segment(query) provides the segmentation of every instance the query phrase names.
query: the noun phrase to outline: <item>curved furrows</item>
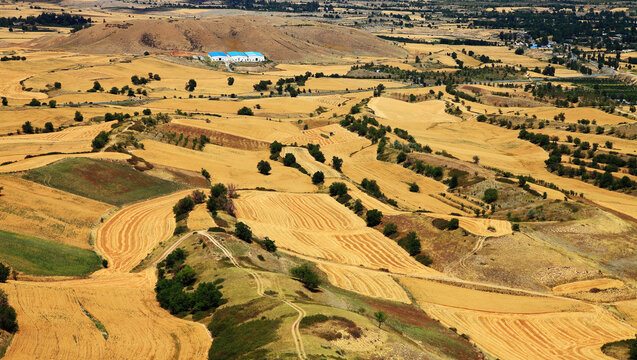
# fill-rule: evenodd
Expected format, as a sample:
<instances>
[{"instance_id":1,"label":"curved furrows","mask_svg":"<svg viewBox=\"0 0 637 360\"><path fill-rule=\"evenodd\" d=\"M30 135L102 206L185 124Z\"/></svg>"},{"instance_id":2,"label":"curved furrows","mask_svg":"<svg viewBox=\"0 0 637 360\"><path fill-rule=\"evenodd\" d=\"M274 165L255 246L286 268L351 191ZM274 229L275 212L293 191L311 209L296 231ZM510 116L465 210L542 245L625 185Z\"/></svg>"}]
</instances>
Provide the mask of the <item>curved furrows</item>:
<instances>
[{"instance_id":1,"label":"curved furrows","mask_svg":"<svg viewBox=\"0 0 637 360\"><path fill-rule=\"evenodd\" d=\"M175 224L172 214L172 205L180 198L186 195L190 191L184 191L178 193L132 205L122 209L102 224L98 230L95 243L96 248L109 262L108 272L118 271L123 272L128 271L138 264L154 247L159 242L171 236L174 230Z\"/></svg>"},{"instance_id":2,"label":"curved furrows","mask_svg":"<svg viewBox=\"0 0 637 360\"><path fill-rule=\"evenodd\" d=\"M336 286L371 297L380 298L407 303L411 302L404 290L396 283L390 275L374 272L368 270L349 267L335 264L319 263L318 267L327 274L329 281Z\"/></svg>"},{"instance_id":3,"label":"curved furrows","mask_svg":"<svg viewBox=\"0 0 637 360\"><path fill-rule=\"evenodd\" d=\"M432 305L424 308L428 313L443 321L446 325L456 327L460 331L467 333L480 346L493 356L511 359L556 359L573 360L606 358L600 351L601 344L631 336L635 329L618 321L598 308L594 312L567 312L537 315L521 314L498 314L469 310L449 308L444 306Z\"/></svg>"}]
</instances>

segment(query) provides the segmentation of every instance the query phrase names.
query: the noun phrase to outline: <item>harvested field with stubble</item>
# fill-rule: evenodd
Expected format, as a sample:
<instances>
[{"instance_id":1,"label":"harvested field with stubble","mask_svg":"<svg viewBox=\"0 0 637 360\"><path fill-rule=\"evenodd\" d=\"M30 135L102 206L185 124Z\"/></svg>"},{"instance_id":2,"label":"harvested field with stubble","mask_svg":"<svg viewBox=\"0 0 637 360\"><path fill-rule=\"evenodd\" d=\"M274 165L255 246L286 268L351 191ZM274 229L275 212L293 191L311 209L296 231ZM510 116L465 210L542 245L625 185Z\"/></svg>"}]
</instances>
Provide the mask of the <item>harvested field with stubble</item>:
<instances>
[{"instance_id":1,"label":"harvested field with stubble","mask_svg":"<svg viewBox=\"0 0 637 360\"><path fill-rule=\"evenodd\" d=\"M199 139L200 135L205 135L210 139L210 143L215 145L243 150L267 150L269 147L269 143L262 141L247 138L239 136L203 128L171 123L159 127L160 131L165 132L179 134L184 134L184 137L189 137L192 139Z\"/></svg>"},{"instance_id":2,"label":"harvested field with stubble","mask_svg":"<svg viewBox=\"0 0 637 360\"><path fill-rule=\"evenodd\" d=\"M187 221L188 228L194 230L207 230L208 228L217 226L214 220L211 216L207 209L205 204L200 204L195 206L194 210L190 212Z\"/></svg>"},{"instance_id":3,"label":"harvested field with stubble","mask_svg":"<svg viewBox=\"0 0 637 360\"><path fill-rule=\"evenodd\" d=\"M306 148L296 147L284 147L281 153L281 157L283 157L287 154L291 154L295 156L296 162L306 170L310 175L315 173L319 171L323 173L326 178L340 178L342 175L331 167L323 163L318 162L311 156Z\"/></svg>"},{"instance_id":4,"label":"harvested field with stubble","mask_svg":"<svg viewBox=\"0 0 637 360\"><path fill-rule=\"evenodd\" d=\"M358 293L366 296L379 298L406 303L411 303L411 301L402 287L393 279L391 275L378 271L359 268L357 267L325 262L318 262L318 268L326 274L330 283L338 287Z\"/></svg>"},{"instance_id":5,"label":"harvested field with stubble","mask_svg":"<svg viewBox=\"0 0 637 360\"><path fill-rule=\"evenodd\" d=\"M415 260L394 241L387 238L377 231L366 227L364 221L326 194L302 194L280 193L249 191L251 192L242 192L240 197L234 200L238 219L248 224L257 236L267 236L276 241L279 247L299 255L344 264L366 267L372 269L387 269L391 272L417 274L433 274L437 272L426 267Z\"/></svg>"},{"instance_id":6,"label":"harvested field with stubble","mask_svg":"<svg viewBox=\"0 0 637 360\"><path fill-rule=\"evenodd\" d=\"M89 240L91 228L97 224L101 215L114 208L110 205L105 203L92 200L38 184L18 177L8 176L0 176L0 186L4 187L0 201L0 229L43 238L49 240L88 249L90 248Z\"/></svg>"},{"instance_id":7,"label":"harvested field with stubble","mask_svg":"<svg viewBox=\"0 0 637 360\"><path fill-rule=\"evenodd\" d=\"M192 190L186 190L158 198L138 203L125 207L106 220L99 228L96 233L95 246L96 250L108 260L109 267L99 273L127 272L133 269L161 241L172 236L175 226L174 215L171 208L180 199L190 194Z\"/></svg>"}]
</instances>

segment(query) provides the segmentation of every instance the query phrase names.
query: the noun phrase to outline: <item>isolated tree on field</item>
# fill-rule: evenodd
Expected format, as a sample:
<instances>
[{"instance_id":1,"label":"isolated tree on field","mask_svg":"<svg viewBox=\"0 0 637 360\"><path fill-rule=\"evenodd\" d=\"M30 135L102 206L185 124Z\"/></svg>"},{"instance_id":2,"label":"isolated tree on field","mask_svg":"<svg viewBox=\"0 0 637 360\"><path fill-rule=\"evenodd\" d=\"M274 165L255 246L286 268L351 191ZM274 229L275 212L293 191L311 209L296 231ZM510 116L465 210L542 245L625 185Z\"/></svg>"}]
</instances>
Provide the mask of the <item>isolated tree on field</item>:
<instances>
[{"instance_id":1,"label":"isolated tree on field","mask_svg":"<svg viewBox=\"0 0 637 360\"><path fill-rule=\"evenodd\" d=\"M496 201L498 198L498 194L497 190L493 188L488 188L490 189L486 189L484 193L484 201L488 203L492 203Z\"/></svg>"},{"instance_id":2,"label":"isolated tree on field","mask_svg":"<svg viewBox=\"0 0 637 360\"><path fill-rule=\"evenodd\" d=\"M57 103L56 100L50 100L49 103L49 107L52 108L56 108Z\"/></svg>"},{"instance_id":3,"label":"isolated tree on field","mask_svg":"<svg viewBox=\"0 0 637 360\"><path fill-rule=\"evenodd\" d=\"M314 173L312 177L312 183L315 184L319 184L324 182L324 176L323 172L319 171L318 171Z\"/></svg>"},{"instance_id":4,"label":"isolated tree on field","mask_svg":"<svg viewBox=\"0 0 637 360\"><path fill-rule=\"evenodd\" d=\"M33 98L28 105L31 106L39 106L41 105L40 101L34 98Z\"/></svg>"},{"instance_id":5,"label":"isolated tree on field","mask_svg":"<svg viewBox=\"0 0 637 360\"><path fill-rule=\"evenodd\" d=\"M185 89L190 92L194 91L197 85L197 83L194 79L190 79L186 85Z\"/></svg>"},{"instance_id":6,"label":"isolated tree on field","mask_svg":"<svg viewBox=\"0 0 637 360\"><path fill-rule=\"evenodd\" d=\"M296 164L296 159L294 155L290 153L288 153L284 156L283 161L284 166L292 166Z\"/></svg>"},{"instance_id":7,"label":"isolated tree on field","mask_svg":"<svg viewBox=\"0 0 637 360\"><path fill-rule=\"evenodd\" d=\"M234 84L235 79L232 77L228 77L227 79L227 83L230 87L231 86Z\"/></svg>"},{"instance_id":8,"label":"isolated tree on field","mask_svg":"<svg viewBox=\"0 0 637 360\"><path fill-rule=\"evenodd\" d=\"M475 164L479 164L480 158L476 155L473 156L473 161Z\"/></svg>"},{"instance_id":9,"label":"isolated tree on field","mask_svg":"<svg viewBox=\"0 0 637 360\"><path fill-rule=\"evenodd\" d=\"M103 89L100 83L98 82L100 81L94 81L94 82L92 90L97 91L102 91Z\"/></svg>"},{"instance_id":10,"label":"isolated tree on field","mask_svg":"<svg viewBox=\"0 0 637 360\"><path fill-rule=\"evenodd\" d=\"M411 183L409 189L410 192L419 192L419 188L418 184L414 183Z\"/></svg>"},{"instance_id":11,"label":"isolated tree on field","mask_svg":"<svg viewBox=\"0 0 637 360\"><path fill-rule=\"evenodd\" d=\"M249 226L242 222L238 222L235 226L235 234L238 238L247 242L250 243L252 242L252 237L253 235L251 230Z\"/></svg>"},{"instance_id":12,"label":"isolated tree on field","mask_svg":"<svg viewBox=\"0 0 637 360\"><path fill-rule=\"evenodd\" d=\"M254 115L253 110L245 106L241 108L237 111L238 115L254 116L252 115Z\"/></svg>"},{"instance_id":13,"label":"isolated tree on field","mask_svg":"<svg viewBox=\"0 0 637 360\"><path fill-rule=\"evenodd\" d=\"M366 220L367 226L372 227L378 225L381 221L383 216L382 212L376 209L371 209L373 210L368 210L366 214Z\"/></svg>"},{"instance_id":14,"label":"isolated tree on field","mask_svg":"<svg viewBox=\"0 0 637 360\"><path fill-rule=\"evenodd\" d=\"M2 97L2 106L8 106L8 99L6 97Z\"/></svg>"},{"instance_id":15,"label":"isolated tree on field","mask_svg":"<svg viewBox=\"0 0 637 360\"><path fill-rule=\"evenodd\" d=\"M44 128L44 132L46 133L55 132L53 124L50 122L46 122Z\"/></svg>"},{"instance_id":16,"label":"isolated tree on field","mask_svg":"<svg viewBox=\"0 0 637 360\"><path fill-rule=\"evenodd\" d=\"M204 176L209 182L210 180L210 174L206 169L202 168L201 171L202 176Z\"/></svg>"},{"instance_id":17,"label":"isolated tree on field","mask_svg":"<svg viewBox=\"0 0 637 360\"><path fill-rule=\"evenodd\" d=\"M330 196L339 196L346 195L348 190L347 191L347 186L345 183L341 182L333 182L329 187Z\"/></svg>"},{"instance_id":18,"label":"isolated tree on field","mask_svg":"<svg viewBox=\"0 0 637 360\"><path fill-rule=\"evenodd\" d=\"M10 268L6 266L2 263L0 263L0 283L5 283L9 276L11 271Z\"/></svg>"},{"instance_id":19,"label":"isolated tree on field","mask_svg":"<svg viewBox=\"0 0 637 360\"><path fill-rule=\"evenodd\" d=\"M59 82L54 82L54 88L57 89L61 89L62 84Z\"/></svg>"},{"instance_id":20,"label":"isolated tree on field","mask_svg":"<svg viewBox=\"0 0 637 360\"><path fill-rule=\"evenodd\" d=\"M356 199L353 206L353 211L357 214L363 211L363 207L362 202L360 199Z\"/></svg>"},{"instance_id":21,"label":"isolated tree on field","mask_svg":"<svg viewBox=\"0 0 637 360\"><path fill-rule=\"evenodd\" d=\"M84 119L82 114L78 111L76 111L74 117L74 121L78 122L82 122L83 120Z\"/></svg>"},{"instance_id":22,"label":"isolated tree on field","mask_svg":"<svg viewBox=\"0 0 637 360\"><path fill-rule=\"evenodd\" d=\"M383 323L387 320L387 316L385 312L381 311L376 311L378 312L374 312L373 316L378 323L379 328L381 328L382 323Z\"/></svg>"},{"instance_id":23,"label":"isolated tree on field","mask_svg":"<svg viewBox=\"0 0 637 360\"><path fill-rule=\"evenodd\" d=\"M262 245L265 250L269 252L276 252L277 248L275 242L267 237L266 236L262 244Z\"/></svg>"},{"instance_id":24,"label":"isolated tree on field","mask_svg":"<svg viewBox=\"0 0 637 360\"><path fill-rule=\"evenodd\" d=\"M269 163L269 162L262 160L257 164L257 168L260 173L265 175L269 175L270 171L271 171L271 167Z\"/></svg>"}]
</instances>

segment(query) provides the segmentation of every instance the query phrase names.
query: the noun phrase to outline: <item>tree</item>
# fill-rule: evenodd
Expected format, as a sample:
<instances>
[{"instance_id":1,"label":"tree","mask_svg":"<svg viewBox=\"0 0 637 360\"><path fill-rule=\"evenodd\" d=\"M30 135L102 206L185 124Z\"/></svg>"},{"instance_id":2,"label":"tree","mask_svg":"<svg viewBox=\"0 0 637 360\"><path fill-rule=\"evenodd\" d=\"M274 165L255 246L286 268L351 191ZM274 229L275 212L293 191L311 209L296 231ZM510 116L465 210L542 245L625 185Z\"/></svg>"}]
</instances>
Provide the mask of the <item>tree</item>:
<instances>
[{"instance_id":1,"label":"tree","mask_svg":"<svg viewBox=\"0 0 637 360\"><path fill-rule=\"evenodd\" d=\"M92 144L93 151L95 151L101 149L108 143L109 139L109 135L106 131L102 131L93 139Z\"/></svg>"},{"instance_id":2,"label":"tree","mask_svg":"<svg viewBox=\"0 0 637 360\"><path fill-rule=\"evenodd\" d=\"M18 330L17 317L15 310L9 305L7 296L4 291L0 290L0 329L13 333Z\"/></svg>"},{"instance_id":3,"label":"tree","mask_svg":"<svg viewBox=\"0 0 637 360\"><path fill-rule=\"evenodd\" d=\"M303 283L306 288L313 291L316 290L321 283L319 276L313 270L309 264L306 263L299 266L290 269L290 274L295 278Z\"/></svg>"},{"instance_id":4,"label":"tree","mask_svg":"<svg viewBox=\"0 0 637 360\"><path fill-rule=\"evenodd\" d=\"M515 52L516 55L523 55L524 53L524 49L520 47L516 49Z\"/></svg>"},{"instance_id":5,"label":"tree","mask_svg":"<svg viewBox=\"0 0 637 360\"><path fill-rule=\"evenodd\" d=\"M173 207L173 211L176 217L186 214L193 210L195 205L195 201L189 196L188 196L179 200L175 206Z\"/></svg>"},{"instance_id":6,"label":"tree","mask_svg":"<svg viewBox=\"0 0 637 360\"><path fill-rule=\"evenodd\" d=\"M323 172L319 171L318 171L314 173L312 177L312 183L316 185L324 182L324 176Z\"/></svg>"},{"instance_id":7,"label":"tree","mask_svg":"<svg viewBox=\"0 0 637 360\"><path fill-rule=\"evenodd\" d=\"M44 132L47 133L54 132L54 127L52 123L50 122L46 122L44 128Z\"/></svg>"},{"instance_id":8,"label":"tree","mask_svg":"<svg viewBox=\"0 0 637 360\"><path fill-rule=\"evenodd\" d=\"M497 190L493 188L489 188L484 191L484 201L488 203L492 203L496 201L498 198L498 194Z\"/></svg>"},{"instance_id":9,"label":"tree","mask_svg":"<svg viewBox=\"0 0 637 360\"><path fill-rule=\"evenodd\" d=\"M206 179L206 180L210 181L210 177L211 177L209 172L206 169L202 168L201 171L202 177L203 175Z\"/></svg>"},{"instance_id":10,"label":"tree","mask_svg":"<svg viewBox=\"0 0 637 360\"><path fill-rule=\"evenodd\" d=\"M341 196L346 195L348 190L346 184L342 182L333 182L329 187L330 196Z\"/></svg>"},{"instance_id":11,"label":"tree","mask_svg":"<svg viewBox=\"0 0 637 360\"><path fill-rule=\"evenodd\" d=\"M353 206L353 210L356 214L360 213L363 209L362 201L360 199L356 199Z\"/></svg>"},{"instance_id":12,"label":"tree","mask_svg":"<svg viewBox=\"0 0 637 360\"><path fill-rule=\"evenodd\" d=\"M62 86L60 82L54 82L54 88L57 89L61 89L61 85Z\"/></svg>"},{"instance_id":13,"label":"tree","mask_svg":"<svg viewBox=\"0 0 637 360\"><path fill-rule=\"evenodd\" d=\"M409 191L412 192L419 192L419 188L418 184L415 183L411 183L409 187Z\"/></svg>"},{"instance_id":14,"label":"tree","mask_svg":"<svg viewBox=\"0 0 637 360\"><path fill-rule=\"evenodd\" d=\"M392 222L388 222L390 223L385 224L383 231L383 235L388 236L392 235L397 232L398 229L396 224Z\"/></svg>"},{"instance_id":15,"label":"tree","mask_svg":"<svg viewBox=\"0 0 637 360\"><path fill-rule=\"evenodd\" d=\"M290 153L288 153L284 156L283 161L284 166L292 166L296 164L296 159L294 155Z\"/></svg>"},{"instance_id":16,"label":"tree","mask_svg":"<svg viewBox=\"0 0 637 360\"><path fill-rule=\"evenodd\" d=\"M383 216L382 212L376 209L371 209L366 212L366 220L367 226L372 227L377 225L380 224Z\"/></svg>"},{"instance_id":17,"label":"tree","mask_svg":"<svg viewBox=\"0 0 637 360\"><path fill-rule=\"evenodd\" d=\"M630 343L629 352L629 360L637 360L637 335L635 335L635 339Z\"/></svg>"},{"instance_id":18,"label":"tree","mask_svg":"<svg viewBox=\"0 0 637 360\"><path fill-rule=\"evenodd\" d=\"M453 189L457 187L458 185L458 176L455 174L454 174L449 181L449 185L448 183L449 188Z\"/></svg>"},{"instance_id":19,"label":"tree","mask_svg":"<svg viewBox=\"0 0 637 360\"><path fill-rule=\"evenodd\" d=\"M56 100L50 100L49 103L49 107L52 108L56 108L56 104L57 104Z\"/></svg>"},{"instance_id":20,"label":"tree","mask_svg":"<svg viewBox=\"0 0 637 360\"><path fill-rule=\"evenodd\" d=\"M206 196L203 191L199 190L194 190L192 194L190 196L196 204L201 204L205 202L206 198Z\"/></svg>"},{"instance_id":21,"label":"tree","mask_svg":"<svg viewBox=\"0 0 637 360\"><path fill-rule=\"evenodd\" d=\"M32 134L34 133L34 129L30 121L26 121L22 126L22 132L26 134Z\"/></svg>"},{"instance_id":22,"label":"tree","mask_svg":"<svg viewBox=\"0 0 637 360\"><path fill-rule=\"evenodd\" d=\"M283 146L284 145L279 142L275 140L275 141L270 144L270 151L271 155L278 155L282 150Z\"/></svg>"},{"instance_id":23,"label":"tree","mask_svg":"<svg viewBox=\"0 0 637 360\"><path fill-rule=\"evenodd\" d=\"M375 319L378 323L379 328L381 328L382 323L383 323L387 320L387 316L385 312L381 311L376 311L378 312L374 312L373 315Z\"/></svg>"},{"instance_id":24,"label":"tree","mask_svg":"<svg viewBox=\"0 0 637 360\"><path fill-rule=\"evenodd\" d=\"M611 186L612 185L614 181L614 177L613 177L611 172L607 171L601 176L599 183L599 187L603 188L607 188Z\"/></svg>"},{"instance_id":25,"label":"tree","mask_svg":"<svg viewBox=\"0 0 637 360\"><path fill-rule=\"evenodd\" d=\"M250 243L252 242L252 237L253 235L251 230L249 226L242 222L238 222L235 226L235 234L238 238L247 242Z\"/></svg>"},{"instance_id":26,"label":"tree","mask_svg":"<svg viewBox=\"0 0 637 360\"><path fill-rule=\"evenodd\" d=\"M30 103L26 105L31 106L39 106L41 105L40 101L36 100L38 99L33 98L30 102Z\"/></svg>"},{"instance_id":27,"label":"tree","mask_svg":"<svg viewBox=\"0 0 637 360\"><path fill-rule=\"evenodd\" d=\"M271 167L269 163L269 162L262 160L257 164L257 168L260 173L265 175L269 175L270 171L271 171Z\"/></svg>"},{"instance_id":28,"label":"tree","mask_svg":"<svg viewBox=\"0 0 637 360\"><path fill-rule=\"evenodd\" d=\"M252 115L254 115L253 110L245 106L241 108L237 111L238 115L254 116Z\"/></svg>"},{"instance_id":29,"label":"tree","mask_svg":"<svg viewBox=\"0 0 637 360\"><path fill-rule=\"evenodd\" d=\"M456 218L452 218L447 222L446 227L449 230L454 230L458 229L459 225L459 220Z\"/></svg>"},{"instance_id":30,"label":"tree","mask_svg":"<svg viewBox=\"0 0 637 360\"><path fill-rule=\"evenodd\" d=\"M98 82L100 81L94 81L93 87L92 90L95 91L102 91L103 89L100 83Z\"/></svg>"},{"instance_id":31,"label":"tree","mask_svg":"<svg viewBox=\"0 0 637 360\"><path fill-rule=\"evenodd\" d=\"M144 109L142 113L143 113L143 115L147 116L151 115L152 111L150 109L146 108L147 109Z\"/></svg>"},{"instance_id":32,"label":"tree","mask_svg":"<svg viewBox=\"0 0 637 360\"><path fill-rule=\"evenodd\" d=\"M83 120L83 115L78 111L76 111L74 117L74 121L78 122L82 122Z\"/></svg>"},{"instance_id":33,"label":"tree","mask_svg":"<svg viewBox=\"0 0 637 360\"><path fill-rule=\"evenodd\" d=\"M416 233L412 231L398 241L398 244L406 250L411 256L415 256L421 252L421 245Z\"/></svg>"},{"instance_id":34,"label":"tree","mask_svg":"<svg viewBox=\"0 0 637 360\"><path fill-rule=\"evenodd\" d=\"M0 283L5 283L9 276L11 271L9 267L8 267L2 263L0 263Z\"/></svg>"},{"instance_id":35,"label":"tree","mask_svg":"<svg viewBox=\"0 0 637 360\"><path fill-rule=\"evenodd\" d=\"M342 167L343 161L341 158L334 156L333 155L332 162L332 167L336 170L340 172Z\"/></svg>"},{"instance_id":36,"label":"tree","mask_svg":"<svg viewBox=\"0 0 637 360\"><path fill-rule=\"evenodd\" d=\"M2 97L2 106L8 106L8 99L6 97Z\"/></svg>"},{"instance_id":37,"label":"tree","mask_svg":"<svg viewBox=\"0 0 637 360\"><path fill-rule=\"evenodd\" d=\"M397 163L401 163L405 161L407 159L407 155L402 151L398 154L397 159Z\"/></svg>"},{"instance_id":38,"label":"tree","mask_svg":"<svg viewBox=\"0 0 637 360\"><path fill-rule=\"evenodd\" d=\"M234 84L235 79L232 77L228 77L227 79L227 83L230 87L231 86Z\"/></svg>"},{"instance_id":39,"label":"tree","mask_svg":"<svg viewBox=\"0 0 637 360\"><path fill-rule=\"evenodd\" d=\"M478 159L480 158L476 155L473 156L473 161L475 164L479 164L480 159Z\"/></svg>"},{"instance_id":40,"label":"tree","mask_svg":"<svg viewBox=\"0 0 637 360\"><path fill-rule=\"evenodd\" d=\"M194 91L197 85L197 83L194 79L190 79L187 84L186 83L185 89L190 92Z\"/></svg>"},{"instance_id":41,"label":"tree","mask_svg":"<svg viewBox=\"0 0 637 360\"><path fill-rule=\"evenodd\" d=\"M209 282L199 283L196 290L192 293L193 307L193 311L206 311L211 309L215 309L223 303L222 299L223 295L219 289L214 283Z\"/></svg>"},{"instance_id":42,"label":"tree","mask_svg":"<svg viewBox=\"0 0 637 360\"><path fill-rule=\"evenodd\" d=\"M186 265L175 275L174 279L179 282L184 286L188 286L193 284L196 280L196 273L194 269L190 266Z\"/></svg>"},{"instance_id":43,"label":"tree","mask_svg":"<svg viewBox=\"0 0 637 360\"><path fill-rule=\"evenodd\" d=\"M262 241L262 246L266 251L271 252L276 252L277 248L275 242L267 237L266 236L263 242Z\"/></svg>"}]
</instances>

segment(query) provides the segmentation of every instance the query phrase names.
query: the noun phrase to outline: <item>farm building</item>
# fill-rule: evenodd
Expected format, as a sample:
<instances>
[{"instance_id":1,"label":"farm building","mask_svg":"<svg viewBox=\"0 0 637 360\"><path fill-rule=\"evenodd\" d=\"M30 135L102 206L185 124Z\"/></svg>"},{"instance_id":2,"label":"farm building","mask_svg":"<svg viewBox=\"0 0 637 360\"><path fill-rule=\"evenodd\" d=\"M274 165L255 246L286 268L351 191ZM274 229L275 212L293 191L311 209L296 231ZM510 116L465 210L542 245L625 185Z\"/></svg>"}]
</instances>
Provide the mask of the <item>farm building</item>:
<instances>
[{"instance_id":1,"label":"farm building","mask_svg":"<svg viewBox=\"0 0 637 360\"><path fill-rule=\"evenodd\" d=\"M260 62L265 61L265 56L258 52L245 52L246 56L248 57L248 61L253 62Z\"/></svg>"},{"instance_id":2,"label":"farm building","mask_svg":"<svg viewBox=\"0 0 637 360\"><path fill-rule=\"evenodd\" d=\"M247 62L248 60L248 56L242 52L228 52L229 57L231 62Z\"/></svg>"},{"instance_id":3,"label":"farm building","mask_svg":"<svg viewBox=\"0 0 637 360\"><path fill-rule=\"evenodd\" d=\"M210 57L211 61L227 61L229 60L229 56L226 54L222 52L209 52L208 55Z\"/></svg>"}]
</instances>

